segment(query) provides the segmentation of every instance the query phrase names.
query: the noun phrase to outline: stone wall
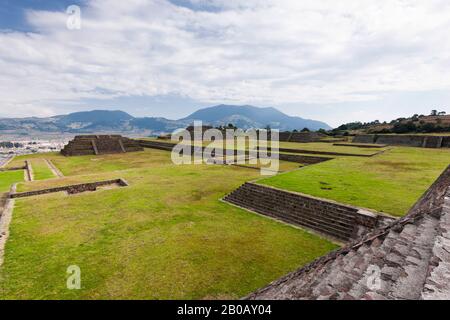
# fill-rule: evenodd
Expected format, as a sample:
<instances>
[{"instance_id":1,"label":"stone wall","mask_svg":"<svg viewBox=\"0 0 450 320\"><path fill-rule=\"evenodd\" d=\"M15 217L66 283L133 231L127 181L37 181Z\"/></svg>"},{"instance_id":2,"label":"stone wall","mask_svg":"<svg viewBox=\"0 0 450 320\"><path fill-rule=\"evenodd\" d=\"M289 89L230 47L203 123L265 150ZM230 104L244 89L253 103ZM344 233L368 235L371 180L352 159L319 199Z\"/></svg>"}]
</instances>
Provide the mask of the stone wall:
<instances>
[{"instance_id":1,"label":"stone wall","mask_svg":"<svg viewBox=\"0 0 450 320\"><path fill-rule=\"evenodd\" d=\"M394 145L414 147L435 148L450 148L450 136L437 136L415 135L402 135L398 134L388 135L366 134L367 135L358 135L354 137L353 142L356 143L370 143L390 145Z\"/></svg>"},{"instance_id":2,"label":"stone wall","mask_svg":"<svg viewBox=\"0 0 450 320\"><path fill-rule=\"evenodd\" d=\"M380 144L396 145L403 146L419 147L423 147L425 139L425 137L423 136L405 135L380 135L375 137L375 143Z\"/></svg>"},{"instance_id":3,"label":"stone wall","mask_svg":"<svg viewBox=\"0 0 450 320\"><path fill-rule=\"evenodd\" d=\"M174 145L173 143L157 141L145 140L135 140L140 146L146 148L150 148L168 151L172 151Z\"/></svg>"},{"instance_id":4,"label":"stone wall","mask_svg":"<svg viewBox=\"0 0 450 320\"><path fill-rule=\"evenodd\" d=\"M279 154L279 160L294 162L302 164L314 164L330 160L333 158L311 156L297 155L289 154ZM165 142L154 141L142 140L137 140L142 147L152 148L161 150L172 151L174 144ZM216 149L216 154L224 154L227 150ZM250 152L245 150L245 156L250 156ZM234 154L238 155L239 150L234 150ZM191 147L192 154L194 154L194 146ZM259 158L262 156L258 151L257 157ZM202 149L203 151L208 148L204 147Z\"/></svg>"},{"instance_id":5,"label":"stone wall","mask_svg":"<svg viewBox=\"0 0 450 320\"><path fill-rule=\"evenodd\" d=\"M74 194L89 191L96 191L98 187L113 185L117 185L123 187L129 185L126 181L122 179L112 179L114 180L97 181L97 182L78 184L52 188L38 190L26 192L14 193L9 193L9 198L19 198L40 195L51 193L62 192L66 192L70 194Z\"/></svg>"},{"instance_id":6,"label":"stone wall","mask_svg":"<svg viewBox=\"0 0 450 320\"><path fill-rule=\"evenodd\" d=\"M339 156L343 156L364 157L371 157L379 153L368 154L364 154L344 153L339 152L323 151L319 151L300 149L280 148L278 149L274 149L274 152L283 152L292 153L311 154L320 155ZM268 148L269 151L273 150L271 149L273 148Z\"/></svg>"},{"instance_id":7,"label":"stone wall","mask_svg":"<svg viewBox=\"0 0 450 320\"><path fill-rule=\"evenodd\" d=\"M4 208L5 209L8 198L8 193L0 193L0 220L3 213Z\"/></svg>"},{"instance_id":8,"label":"stone wall","mask_svg":"<svg viewBox=\"0 0 450 320\"><path fill-rule=\"evenodd\" d=\"M290 132L279 132L279 141L281 141L285 142L289 141L290 138L292 133Z\"/></svg>"},{"instance_id":9,"label":"stone wall","mask_svg":"<svg viewBox=\"0 0 450 320\"><path fill-rule=\"evenodd\" d=\"M366 148L379 149L385 147L387 147L387 145L381 145L383 144L376 145L370 144L366 144L348 143L344 143L338 142L340 143L333 143L334 146L347 146L359 148Z\"/></svg>"},{"instance_id":10,"label":"stone wall","mask_svg":"<svg viewBox=\"0 0 450 320\"><path fill-rule=\"evenodd\" d=\"M22 166L20 167L14 167L0 168L0 172L3 171L14 171L25 170L26 168L26 166Z\"/></svg>"},{"instance_id":11,"label":"stone wall","mask_svg":"<svg viewBox=\"0 0 450 320\"><path fill-rule=\"evenodd\" d=\"M289 142L297 142L304 143L313 142L317 141L321 139L322 135L319 134L315 132L293 132L289 140Z\"/></svg>"},{"instance_id":12,"label":"stone wall","mask_svg":"<svg viewBox=\"0 0 450 320\"><path fill-rule=\"evenodd\" d=\"M32 167L29 161L27 159L25 162L25 175L26 181L32 181L34 180L34 176Z\"/></svg>"},{"instance_id":13,"label":"stone wall","mask_svg":"<svg viewBox=\"0 0 450 320\"><path fill-rule=\"evenodd\" d=\"M291 162L294 162L302 164L307 164L312 165L310 164L315 164L327 161L332 160L332 158L321 157L315 156L308 156L300 155L286 154L280 153L279 156L279 160Z\"/></svg>"},{"instance_id":14,"label":"stone wall","mask_svg":"<svg viewBox=\"0 0 450 320\"><path fill-rule=\"evenodd\" d=\"M365 134L363 135L357 135L354 137L352 142L354 143L369 144L375 144L375 135Z\"/></svg>"},{"instance_id":15,"label":"stone wall","mask_svg":"<svg viewBox=\"0 0 450 320\"><path fill-rule=\"evenodd\" d=\"M383 216L358 208L341 204L331 201L293 192L278 189L253 183L246 183L224 198L225 201L270 217L295 225L309 228L338 240L346 242L355 239L373 229L394 219Z\"/></svg>"},{"instance_id":16,"label":"stone wall","mask_svg":"<svg viewBox=\"0 0 450 320\"><path fill-rule=\"evenodd\" d=\"M322 135L316 132L280 132L279 135L279 141L286 142L293 142L306 143L319 141L322 137Z\"/></svg>"},{"instance_id":17,"label":"stone wall","mask_svg":"<svg viewBox=\"0 0 450 320\"><path fill-rule=\"evenodd\" d=\"M67 156L73 156L90 155L109 154L142 151L144 150L136 141L119 135L85 135L81 136L77 136L64 147L60 154Z\"/></svg>"}]
</instances>

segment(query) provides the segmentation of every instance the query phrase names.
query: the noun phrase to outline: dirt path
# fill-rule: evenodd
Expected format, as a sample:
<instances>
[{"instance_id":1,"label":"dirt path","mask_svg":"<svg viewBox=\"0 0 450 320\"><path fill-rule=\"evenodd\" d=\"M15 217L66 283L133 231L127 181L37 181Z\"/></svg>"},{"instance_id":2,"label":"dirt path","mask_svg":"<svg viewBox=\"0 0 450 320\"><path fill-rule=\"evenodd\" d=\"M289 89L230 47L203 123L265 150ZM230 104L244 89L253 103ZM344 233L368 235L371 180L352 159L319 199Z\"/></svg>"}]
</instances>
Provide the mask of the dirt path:
<instances>
[{"instance_id":1,"label":"dirt path","mask_svg":"<svg viewBox=\"0 0 450 320\"><path fill-rule=\"evenodd\" d=\"M12 219L12 214L14 206L14 200L8 198L8 194L4 194L0 199L0 268L3 263L4 255L5 245L9 235L9 226ZM16 185L14 184L11 189L11 192L15 192Z\"/></svg>"}]
</instances>

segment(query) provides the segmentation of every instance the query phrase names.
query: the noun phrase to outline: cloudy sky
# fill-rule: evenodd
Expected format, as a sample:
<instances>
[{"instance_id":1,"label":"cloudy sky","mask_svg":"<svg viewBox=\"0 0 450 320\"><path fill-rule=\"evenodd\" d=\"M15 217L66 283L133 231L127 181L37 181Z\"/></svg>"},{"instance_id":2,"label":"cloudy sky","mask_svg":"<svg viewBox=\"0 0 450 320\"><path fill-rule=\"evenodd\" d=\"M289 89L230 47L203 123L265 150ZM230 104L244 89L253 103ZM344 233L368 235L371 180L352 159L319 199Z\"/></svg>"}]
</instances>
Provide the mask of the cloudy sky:
<instances>
[{"instance_id":1,"label":"cloudy sky","mask_svg":"<svg viewBox=\"0 0 450 320\"><path fill-rule=\"evenodd\" d=\"M0 0L0 117L45 116L92 109L121 109L137 116L162 116L170 118L180 118L201 107L222 103L273 106L288 114L325 121L332 125L350 121L387 120L416 113L429 113L432 108L450 112L450 0L206 0L95 0L70 1L44 0ZM65 11L70 4L81 7L81 29L69 29L66 21L73 18Z\"/></svg>"}]
</instances>

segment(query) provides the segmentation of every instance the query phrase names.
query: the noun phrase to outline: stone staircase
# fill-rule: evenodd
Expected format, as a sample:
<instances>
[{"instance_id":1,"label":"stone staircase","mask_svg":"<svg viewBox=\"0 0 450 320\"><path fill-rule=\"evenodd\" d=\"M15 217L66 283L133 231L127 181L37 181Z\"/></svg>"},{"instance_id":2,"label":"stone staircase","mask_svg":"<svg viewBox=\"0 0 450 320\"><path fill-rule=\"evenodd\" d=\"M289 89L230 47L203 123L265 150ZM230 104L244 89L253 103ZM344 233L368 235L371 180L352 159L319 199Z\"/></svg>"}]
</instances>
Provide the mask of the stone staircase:
<instances>
[{"instance_id":1,"label":"stone staircase","mask_svg":"<svg viewBox=\"0 0 450 320\"><path fill-rule=\"evenodd\" d=\"M360 232L360 228L374 228L377 224L377 216L363 216L365 226L362 225L358 208L343 205L328 201L252 183L246 183L225 197L223 200L233 204L282 221L291 224L309 228L341 241L346 242L356 237Z\"/></svg>"},{"instance_id":2,"label":"stone staircase","mask_svg":"<svg viewBox=\"0 0 450 320\"><path fill-rule=\"evenodd\" d=\"M92 143L92 139L91 138L77 137L73 140L69 141L69 143L62 149L61 153L66 156L73 155L91 155L96 154Z\"/></svg>"},{"instance_id":3,"label":"stone staircase","mask_svg":"<svg viewBox=\"0 0 450 320\"><path fill-rule=\"evenodd\" d=\"M388 225L376 229L339 250L332 252L262 288L245 298L263 300L270 299L342 299L346 300L365 299L371 300L394 299L408 300L431 299L450 299L450 165L430 188L412 208L406 216Z\"/></svg>"},{"instance_id":4,"label":"stone staircase","mask_svg":"<svg viewBox=\"0 0 450 320\"><path fill-rule=\"evenodd\" d=\"M257 294L257 299L285 299L288 294L291 299L399 299L417 299L421 298L423 287L427 277L428 265L431 256L439 220L430 216L399 226L386 234L375 238L371 241L364 242L349 248L346 251L319 261L296 274L292 274L278 283L272 284L270 289Z\"/></svg>"}]
</instances>

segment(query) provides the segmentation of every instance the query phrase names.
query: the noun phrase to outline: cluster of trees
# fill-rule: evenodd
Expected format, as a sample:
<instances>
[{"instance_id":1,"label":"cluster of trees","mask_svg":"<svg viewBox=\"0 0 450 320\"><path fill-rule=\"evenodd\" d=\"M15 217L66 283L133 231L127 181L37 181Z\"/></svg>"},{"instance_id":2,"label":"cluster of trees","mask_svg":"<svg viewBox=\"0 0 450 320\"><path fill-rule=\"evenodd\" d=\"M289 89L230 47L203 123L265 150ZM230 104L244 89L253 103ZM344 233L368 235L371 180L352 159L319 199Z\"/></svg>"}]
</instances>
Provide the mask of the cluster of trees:
<instances>
[{"instance_id":1,"label":"cluster of trees","mask_svg":"<svg viewBox=\"0 0 450 320\"><path fill-rule=\"evenodd\" d=\"M427 116L416 114L409 118L400 118L387 122L381 122L378 120L371 122L364 123L360 122L355 122L344 124L330 131L332 135L342 134L347 135L349 131L360 130L366 130L370 129L372 133L423 133L446 132L450 132L450 125L443 125L441 119L437 118L435 123L431 122L427 122L423 119ZM429 116L433 116L437 117L446 115L445 111L432 110Z\"/></svg>"},{"instance_id":2,"label":"cluster of trees","mask_svg":"<svg viewBox=\"0 0 450 320\"><path fill-rule=\"evenodd\" d=\"M227 129L233 129L235 130L239 128L237 127L231 123L227 124L229 125L223 126L222 125L215 128L221 131L225 131Z\"/></svg>"},{"instance_id":3,"label":"cluster of trees","mask_svg":"<svg viewBox=\"0 0 450 320\"><path fill-rule=\"evenodd\" d=\"M380 130L371 130L375 133L425 133L446 132L450 132L450 125L446 125L442 124L442 119L437 118L435 123L431 122L427 122L424 120L425 116L416 114L409 118L399 118L392 121L391 122L392 127L389 129L385 128ZM432 110L429 116L433 116L437 117L446 115L445 111Z\"/></svg>"},{"instance_id":4,"label":"cluster of trees","mask_svg":"<svg viewBox=\"0 0 450 320\"><path fill-rule=\"evenodd\" d=\"M319 133L332 136L339 135L348 135L349 131L362 130L366 130L370 129L372 133L425 133L446 132L450 132L450 124L443 124L439 118L437 118L435 123L424 121L425 115L416 114L409 118L400 118L387 122L381 122L377 120L370 122L355 122L347 123L329 131L322 129L318 130ZM431 111L430 116L435 116L437 117L446 115L446 111L439 111L435 109ZM234 125L230 123L226 126L220 126L216 128L220 130L231 129L236 129L238 128ZM311 132L307 127L300 130L293 130L293 132ZM268 124L265 129L270 132L271 128Z\"/></svg>"},{"instance_id":5,"label":"cluster of trees","mask_svg":"<svg viewBox=\"0 0 450 320\"><path fill-rule=\"evenodd\" d=\"M410 121L406 121L408 122L403 122L395 123L394 126L390 129L385 128L380 130L373 130L372 133L431 133L446 132L450 132L450 125L446 125L431 123L426 123L423 121L416 122Z\"/></svg>"},{"instance_id":6,"label":"cluster of trees","mask_svg":"<svg viewBox=\"0 0 450 320\"><path fill-rule=\"evenodd\" d=\"M379 120L374 120L376 121L364 123L360 122L355 122L344 124L332 130L332 131L337 132L342 131L353 130L357 130L368 129L381 124L386 124L386 122L381 123Z\"/></svg>"},{"instance_id":7,"label":"cluster of trees","mask_svg":"<svg viewBox=\"0 0 450 320\"><path fill-rule=\"evenodd\" d=\"M305 129L304 127L301 131L300 129L300 132L310 132L310 129L309 129L305 127ZM299 132L299 130L294 129L293 132Z\"/></svg>"}]
</instances>

